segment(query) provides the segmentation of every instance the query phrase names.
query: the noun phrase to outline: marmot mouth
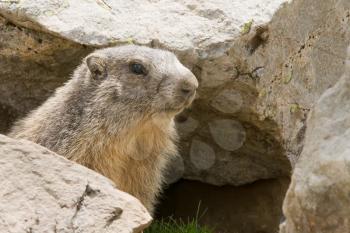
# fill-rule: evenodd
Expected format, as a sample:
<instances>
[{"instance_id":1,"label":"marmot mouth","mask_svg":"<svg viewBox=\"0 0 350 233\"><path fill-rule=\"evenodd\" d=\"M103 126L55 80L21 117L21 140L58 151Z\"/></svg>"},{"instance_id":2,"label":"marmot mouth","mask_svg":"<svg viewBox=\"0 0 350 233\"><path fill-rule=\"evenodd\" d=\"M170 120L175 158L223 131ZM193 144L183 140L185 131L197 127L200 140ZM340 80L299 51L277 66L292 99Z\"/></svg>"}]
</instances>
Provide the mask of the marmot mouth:
<instances>
[{"instance_id":1,"label":"marmot mouth","mask_svg":"<svg viewBox=\"0 0 350 233\"><path fill-rule=\"evenodd\" d=\"M188 99L179 104L174 104L172 105L170 104L161 110L163 112L172 113L177 114L181 112L185 109L190 107L192 103L194 98L189 98L191 99Z\"/></svg>"},{"instance_id":2,"label":"marmot mouth","mask_svg":"<svg viewBox=\"0 0 350 233\"><path fill-rule=\"evenodd\" d=\"M168 114L175 115L183 111L184 109L188 107L188 105L184 103L180 105L169 105L165 107L162 109L160 109L160 111Z\"/></svg>"},{"instance_id":3,"label":"marmot mouth","mask_svg":"<svg viewBox=\"0 0 350 233\"><path fill-rule=\"evenodd\" d=\"M166 108L165 107L164 112L171 113L175 113L176 114L184 110L186 107L179 107L177 108Z\"/></svg>"}]
</instances>

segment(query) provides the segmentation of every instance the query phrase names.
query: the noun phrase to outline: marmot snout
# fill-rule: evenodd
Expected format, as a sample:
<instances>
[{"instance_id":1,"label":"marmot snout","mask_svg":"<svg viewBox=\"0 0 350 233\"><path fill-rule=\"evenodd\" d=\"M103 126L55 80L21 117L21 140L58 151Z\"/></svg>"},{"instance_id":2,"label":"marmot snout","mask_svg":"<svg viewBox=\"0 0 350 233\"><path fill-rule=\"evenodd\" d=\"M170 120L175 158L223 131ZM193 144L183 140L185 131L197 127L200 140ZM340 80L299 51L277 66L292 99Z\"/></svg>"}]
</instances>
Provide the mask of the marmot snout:
<instances>
[{"instance_id":1,"label":"marmot snout","mask_svg":"<svg viewBox=\"0 0 350 233\"><path fill-rule=\"evenodd\" d=\"M118 188L135 196L152 212L157 195L160 191L163 171L170 157L177 154L175 145L176 135L174 127L174 116L193 102L198 83L194 75L180 63L174 54L166 51L131 45L98 50L86 57L81 64L75 71L71 79L41 106L15 125L9 136L20 138L24 138L42 145L64 156L99 172L113 180Z\"/></svg>"}]
</instances>

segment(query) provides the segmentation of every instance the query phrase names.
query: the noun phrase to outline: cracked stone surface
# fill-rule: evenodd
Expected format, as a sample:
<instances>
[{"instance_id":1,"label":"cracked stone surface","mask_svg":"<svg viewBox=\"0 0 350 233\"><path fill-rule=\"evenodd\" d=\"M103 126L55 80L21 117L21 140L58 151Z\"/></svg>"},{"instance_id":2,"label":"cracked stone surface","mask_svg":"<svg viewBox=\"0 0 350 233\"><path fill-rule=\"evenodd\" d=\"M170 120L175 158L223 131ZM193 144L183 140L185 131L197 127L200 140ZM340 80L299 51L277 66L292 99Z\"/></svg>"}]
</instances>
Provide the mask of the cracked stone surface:
<instances>
[{"instance_id":1,"label":"cracked stone surface","mask_svg":"<svg viewBox=\"0 0 350 233\"><path fill-rule=\"evenodd\" d=\"M211 52L209 46L217 45L221 49L241 31L240 26L253 19L258 23L266 23L274 12L286 0L267 0L263 1L249 0L243 2L236 0L211 0L207 1L169 0L164 1L154 0L135 0L131 1L115 0L100 0L96 1L76 0L66 0L62 1L52 0L38 0L36 1L20 1L14 4L8 3L0 3L2 14L23 26L37 29L41 29L79 43L96 46L102 46L132 39L143 44L148 44L155 40L177 50L202 50L202 55L206 56ZM176 27L168 27L172 24Z\"/></svg>"},{"instance_id":2,"label":"cracked stone surface","mask_svg":"<svg viewBox=\"0 0 350 233\"><path fill-rule=\"evenodd\" d=\"M348 232L350 228L350 211L349 207L350 203L349 195L350 191L350 149L349 145L350 137L350 48L348 49L349 57L347 61L347 68L346 72L334 87L325 92L317 103L308 120L308 128L306 134L305 145L300 159L297 164L292 178L292 182L284 202L284 212L286 217L286 221L281 227L280 233L341 233Z\"/></svg>"},{"instance_id":3,"label":"cracked stone surface","mask_svg":"<svg viewBox=\"0 0 350 233\"><path fill-rule=\"evenodd\" d=\"M0 188L0 209L5 211L0 211L0 231L9 233L28 232L36 233L43 232L68 233L110 232L131 233L139 233L149 225L152 219L145 208L137 199L116 189L108 179L84 167L67 160L40 146L25 140L16 140L0 135Z\"/></svg>"},{"instance_id":4,"label":"cracked stone surface","mask_svg":"<svg viewBox=\"0 0 350 233\"><path fill-rule=\"evenodd\" d=\"M307 115L324 91L335 84L344 70L345 51L350 39L350 2L346 0L319 1L315 0L246 0L212 0L208 1L192 0L161 1L153 0L114 1L110 0L98 1L69 0L63 1L42 0L36 1L0 2L0 9L0 111L2 132L6 130L11 122L37 106L51 94L55 88L67 80L69 74L85 55L97 47L103 47L129 42L167 49L175 52L183 63L190 68L200 81L198 95L192 107L178 118L181 138L180 146L184 167L184 177L216 185L241 185L264 179L288 176L303 147ZM242 146L233 151L228 146L230 138L226 139L225 145L218 143L211 132L209 123L226 119L239 122L245 131L245 140ZM198 169L191 161L191 145L193 140L204 142L215 152L214 165L205 169Z\"/></svg>"}]
</instances>

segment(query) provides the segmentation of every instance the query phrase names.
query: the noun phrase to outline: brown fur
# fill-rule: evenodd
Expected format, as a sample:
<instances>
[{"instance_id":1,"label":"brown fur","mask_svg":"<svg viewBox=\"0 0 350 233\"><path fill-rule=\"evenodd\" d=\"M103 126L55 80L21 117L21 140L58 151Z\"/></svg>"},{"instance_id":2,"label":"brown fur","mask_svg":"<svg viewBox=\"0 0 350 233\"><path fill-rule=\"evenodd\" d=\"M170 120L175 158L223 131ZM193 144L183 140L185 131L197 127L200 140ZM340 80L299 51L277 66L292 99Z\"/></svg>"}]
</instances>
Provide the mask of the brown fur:
<instances>
[{"instance_id":1,"label":"brown fur","mask_svg":"<svg viewBox=\"0 0 350 233\"><path fill-rule=\"evenodd\" d=\"M70 159L99 172L114 181L118 188L135 196L152 212L157 196L161 189L163 171L171 157L176 155L176 148L174 143L176 139L176 133L174 127L174 116L192 102L198 84L196 79L188 69L181 65L172 53L138 46L125 46L99 50L88 56L74 73L72 79L62 87L40 107L24 119L18 122L10 134L11 137L28 139L44 146ZM131 72L130 64L135 61L142 64L147 70L147 74L137 75ZM191 96L180 90L184 89L191 89Z\"/></svg>"}]
</instances>

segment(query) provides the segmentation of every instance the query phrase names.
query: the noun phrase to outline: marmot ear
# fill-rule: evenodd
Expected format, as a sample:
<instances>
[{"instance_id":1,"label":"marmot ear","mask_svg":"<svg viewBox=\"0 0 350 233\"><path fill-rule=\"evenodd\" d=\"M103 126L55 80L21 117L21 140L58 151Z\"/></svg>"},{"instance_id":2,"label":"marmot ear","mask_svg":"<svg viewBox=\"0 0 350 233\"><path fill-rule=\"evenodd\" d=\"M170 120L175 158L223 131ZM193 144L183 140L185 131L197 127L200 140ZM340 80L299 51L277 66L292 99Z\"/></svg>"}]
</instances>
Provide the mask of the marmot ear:
<instances>
[{"instance_id":1,"label":"marmot ear","mask_svg":"<svg viewBox=\"0 0 350 233\"><path fill-rule=\"evenodd\" d=\"M97 80L101 80L107 77L107 71L106 67L105 58L102 57L97 55L91 55L86 58L86 63L89 69L93 79Z\"/></svg>"}]
</instances>

